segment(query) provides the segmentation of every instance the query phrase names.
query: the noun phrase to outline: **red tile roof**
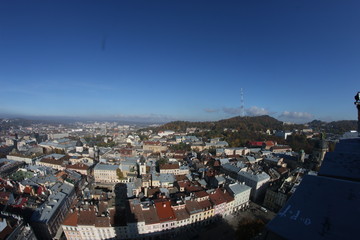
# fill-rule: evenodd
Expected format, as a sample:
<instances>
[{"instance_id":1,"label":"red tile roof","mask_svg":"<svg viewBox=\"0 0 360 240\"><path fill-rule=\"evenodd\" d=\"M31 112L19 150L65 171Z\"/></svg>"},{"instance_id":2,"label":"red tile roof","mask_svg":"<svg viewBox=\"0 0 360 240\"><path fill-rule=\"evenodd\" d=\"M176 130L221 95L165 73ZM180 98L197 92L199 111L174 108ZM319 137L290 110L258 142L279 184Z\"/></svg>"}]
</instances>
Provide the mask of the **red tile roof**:
<instances>
[{"instance_id":1,"label":"red tile roof","mask_svg":"<svg viewBox=\"0 0 360 240\"><path fill-rule=\"evenodd\" d=\"M99 216L101 217L96 217L95 220L95 227L110 227L110 217L107 217L103 216L105 217Z\"/></svg>"},{"instance_id":2,"label":"red tile roof","mask_svg":"<svg viewBox=\"0 0 360 240\"><path fill-rule=\"evenodd\" d=\"M254 141L250 141L249 144L250 146L257 147L262 147L263 143L264 142Z\"/></svg>"},{"instance_id":3,"label":"red tile roof","mask_svg":"<svg viewBox=\"0 0 360 240\"><path fill-rule=\"evenodd\" d=\"M190 217L188 212L187 212L185 208L181 209L174 210L174 212L178 221L184 220L189 218Z\"/></svg>"},{"instance_id":4,"label":"red tile roof","mask_svg":"<svg viewBox=\"0 0 360 240\"><path fill-rule=\"evenodd\" d=\"M94 225L95 223L95 210L92 208L88 210L84 210L80 211L78 219L78 225Z\"/></svg>"},{"instance_id":5,"label":"red tile roof","mask_svg":"<svg viewBox=\"0 0 360 240\"><path fill-rule=\"evenodd\" d=\"M200 192L195 192L194 194L196 198L203 198L209 196L209 194L205 191L198 191Z\"/></svg>"},{"instance_id":6,"label":"red tile roof","mask_svg":"<svg viewBox=\"0 0 360 240\"><path fill-rule=\"evenodd\" d=\"M161 201L156 201L155 204L156 209L159 219L160 222L172 221L176 220L176 217L174 212L171 206L171 202L168 200L163 201L159 200Z\"/></svg>"},{"instance_id":7,"label":"red tile roof","mask_svg":"<svg viewBox=\"0 0 360 240\"><path fill-rule=\"evenodd\" d=\"M192 201L186 201L186 209L189 213L191 216L191 214L195 214L201 212L202 210L202 208L197 201L196 201L190 200Z\"/></svg>"},{"instance_id":8,"label":"red tile roof","mask_svg":"<svg viewBox=\"0 0 360 240\"><path fill-rule=\"evenodd\" d=\"M211 204L210 200L202 200L204 201L199 201L198 203L203 210L207 210L212 208L212 204Z\"/></svg>"},{"instance_id":9,"label":"red tile roof","mask_svg":"<svg viewBox=\"0 0 360 240\"><path fill-rule=\"evenodd\" d=\"M187 186L185 188L186 193L187 192L195 192L203 190L203 188L199 186L191 185Z\"/></svg>"},{"instance_id":10,"label":"red tile roof","mask_svg":"<svg viewBox=\"0 0 360 240\"><path fill-rule=\"evenodd\" d=\"M224 196L223 197L223 193L220 189L216 189L215 191L210 194L209 193L209 197L210 199L214 206L215 205L219 205L227 202L226 201L226 200Z\"/></svg>"},{"instance_id":11,"label":"red tile roof","mask_svg":"<svg viewBox=\"0 0 360 240\"><path fill-rule=\"evenodd\" d=\"M32 187L28 186L26 186L23 192L27 194L31 194L33 190Z\"/></svg>"},{"instance_id":12,"label":"red tile roof","mask_svg":"<svg viewBox=\"0 0 360 240\"><path fill-rule=\"evenodd\" d=\"M78 214L75 210L73 213L69 212L65 218L64 222L63 220L63 225L70 226L77 226L78 218Z\"/></svg>"},{"instance_id":13,"label":"red tile roof","mask_svg":"<svg viewBox=\"0 0 360 240\"><path fill-rule=\"evenodd\" d=\"M176 181L180 181L189 180L186 176L187 175L175 175L175 177Z\"/></svg>"},{"instance_id":14,"label":"red tile roof","mask_svg":"<svg viewBox=\"0 0 360 240\"><path fill-rule=\"evenodd\" d=\"M160 165L160 170L163 169L171 170L172 169L179 169L179 165L177 164L162 164L164 165Z\"/></svg>"},{"instance_id":15,"label":"red tile roof","mask_svg":"<svg viewBox=\"0 0 360 240\"><path fill-rule=\"evenodd\" d=\"M223 195L227 203L232 202L230 201L234 201L234 199L228 191L224 192L223 191Z\"/></svg>"},{"instance_id":16,"label":"red tile roof","mask_svg":"<svg viewBox=\"0 0 360 240\"><path fill-rule=\"evenodd\" d=\"M157 141L144 141L143 144L146 145L156 145L161 146L162 145L161 142Z\"/></svg>"},{"instance_id":17,"label":"red tile roof","mask_svg":"<svg viewBox=\"0 0 360 240\"><path fill-rule=\"evenodd\" d=\"M81 163L77 163L72 165L67 165L66 168L68 169L83 170L88 170L89 168L90 167L85 164Z\"/></svg>"},{"instance_id":18,"label":"red tile roof","mask_svg":"<svg viewBox=\"0 0 360 240\"><path fill-rule=\"evenodd\" d=\"M267 147L276 145L277 144L273 141L266 141L265 143Z\"/></svg>"},{"instance_id":19,"label":"red tile roof","mask_svg":"<svg viewBox=\"0 0 360 240\"><path fill-rule=\"evenodd\" d=\"M145 224L155 224L160 222L158 215L154 206L149 206L148 209L143 209L142 211L144 218Z\"/></svg>"}]
</instances>

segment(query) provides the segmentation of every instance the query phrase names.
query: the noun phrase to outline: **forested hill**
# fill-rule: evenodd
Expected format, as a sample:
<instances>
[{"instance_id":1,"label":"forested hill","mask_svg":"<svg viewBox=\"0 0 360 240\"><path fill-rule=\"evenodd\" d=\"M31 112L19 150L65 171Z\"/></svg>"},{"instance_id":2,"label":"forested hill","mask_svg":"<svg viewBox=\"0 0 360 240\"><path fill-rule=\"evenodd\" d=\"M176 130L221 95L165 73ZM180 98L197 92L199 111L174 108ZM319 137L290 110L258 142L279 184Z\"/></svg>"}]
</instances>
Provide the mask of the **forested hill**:
<instances>
[{"instance_id":1,"label":"forested hill","mask_svg":"<svg viewBox=\"0 0 360 240\"><path fill-rule=\"evenodd\" d=\"M177 121L171 122L158 127L154 130L160 131L165 130L171 130L183 132L188 128L193 128L215 130L221 131L225 128L230 129L235 129L239 131L265 131L268 129L273 129L280 130L284 128L283 122L276 119L267 115L262 116L246 117L240 117L240 116L213 122L199 122Z\"/></svg>"},{"instance_id":2,"label":"forested hill","mask_svg":"<svg viewBox=\"0 0 360 240\"><path fill-rule=\"evenodd\" d=\"M319 120L315 120L309 123L308 122L308 126L316 131L320 131L328 133L341 134L353 130L357 130L357 121L353 120L347 120L328 122L324 122Z\"/></svg>"},{"instance_id":3,"label":"forested hill","mask_svg":"<svg viewBox=\"0 0 360 240\"><path fill-rule=\"evenodd\" d=\"M297 129L311 128L315 131L322 132L338 134L342 134L351 130L357 130L357 121L353 120L346 120L329 122L325 122L317 120L312 121L307 124L290 124L292 125L283 124L283 122L276 119L267 115L262 116L244 117L237 116L237 117L210 122L200 122L178 121L170 122L160 126L152 129L156 131L171 130L178 132L185 132L187 128L191 128L206 129L219 132L223 131L225 129L232 129L237 130L241 132L256 132L269 130L287 130L291 131Z\"/></svg>"}]
</instances>

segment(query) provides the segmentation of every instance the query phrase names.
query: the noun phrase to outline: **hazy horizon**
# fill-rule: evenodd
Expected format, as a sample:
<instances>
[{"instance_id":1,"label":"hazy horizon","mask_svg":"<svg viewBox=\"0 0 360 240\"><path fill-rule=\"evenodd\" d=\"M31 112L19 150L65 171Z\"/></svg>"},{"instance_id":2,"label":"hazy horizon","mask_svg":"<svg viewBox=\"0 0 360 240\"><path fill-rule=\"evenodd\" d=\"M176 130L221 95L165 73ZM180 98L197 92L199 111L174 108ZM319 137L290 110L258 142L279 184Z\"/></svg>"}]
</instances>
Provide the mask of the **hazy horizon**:
<instances>
[{"instance_id":1,"label":"hazy horizon","mask_svg":"<svg viewBox=\"0 0 360 240\"><path fill-rule=\"evenodd\" d=\"M100 116L53 116L19 115L15 115L1 114L0 112L0 119L21 119L30 120L41 121L78 122L76 121L83 122L120 122L126 124L163 124L176 121L201 122L214 122L231 118L236 117L242 117L240 116L232 116L227 118L223 118L215 120L200 120L192 119L194 120L182 119L175 119L165 118L161 116ZM305 122L299 122L283 121L273 116L267 115L285 123L302 124L306 124L311 122L315 120L319 120L325 122L332 122L332 120L328 121L319 119L313 119L309 121ZM354 119L341 119L336 121L357 121ZM243 116L246 117L258 117L256 116ZM265 116L263 115L257 115L260 116Z\"/></svg>"}]
</instances>

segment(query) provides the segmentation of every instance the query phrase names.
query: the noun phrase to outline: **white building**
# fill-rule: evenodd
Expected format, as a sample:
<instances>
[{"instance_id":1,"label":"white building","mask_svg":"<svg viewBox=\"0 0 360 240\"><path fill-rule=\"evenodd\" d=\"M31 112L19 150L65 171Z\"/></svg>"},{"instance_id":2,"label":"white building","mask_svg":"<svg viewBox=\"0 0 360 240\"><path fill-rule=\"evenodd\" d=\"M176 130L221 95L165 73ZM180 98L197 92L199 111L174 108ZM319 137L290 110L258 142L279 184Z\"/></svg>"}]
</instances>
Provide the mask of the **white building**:
<instances>
[{"instance_id":1,"label":"white building","mask_svg":"<svg viewBox=\"0 0 360 240\"><path fill-rule=\"evenodd\" d=\"M251 197L254 201L255 200L263 194L265 194L266 188L267 187L270 180L270 176L264 172L260 173L254 173L251 171L241 171L239 172L238 173L238 179L240 182L244 182L247 186L251 187Z\"/></svg>"},{"instance_id":2,"label":"white building","mask_svg":"<svg viewBox=\"0 0 360 240\"><path fill-rule=\"evenodd\" d=\"M94 168L94 174L95 182L104 183L113 183L120 182L120 180L117 174L118 168L119 170L119 165L110 165L102 164L98 163Z\"/></svg>"},{"instance_id":3,"label":"white building","mask_svg":"<svg viewBox=\"0 0 360 240\"><path fill-rule=\"evenodd\" d=\"M251 189L251 187L247 186L248 185L238 183L234 183L227 186L227 188L234 198L234 206L233 211L235 212L239 210L243 209L248 206L250 197Z\"/></svg>"}]
</instances>

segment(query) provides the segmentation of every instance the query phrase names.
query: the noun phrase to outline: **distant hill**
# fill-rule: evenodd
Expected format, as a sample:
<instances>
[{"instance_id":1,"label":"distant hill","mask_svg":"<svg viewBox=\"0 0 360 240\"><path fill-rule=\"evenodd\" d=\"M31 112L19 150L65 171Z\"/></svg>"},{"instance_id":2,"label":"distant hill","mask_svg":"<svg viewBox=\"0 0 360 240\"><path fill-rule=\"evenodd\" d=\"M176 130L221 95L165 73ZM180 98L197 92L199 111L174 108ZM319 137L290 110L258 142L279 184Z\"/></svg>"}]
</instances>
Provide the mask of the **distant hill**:
<instances>
[{"instance_id":1,"label":"distant hill","mask_svg":"<svg viewBox=\"0 0 360 240\"><path fill-rule=\"evenodd\" d=\"M357 130L357 121L355 120L345 120L329 122L324 122L319 120L315 120L307 124L309 127L317 131L320 131L328 133L338 134L342 134L349 131L353 130Z\"/></svg>"},{"instance_id":2,"label":"distant hill","mask_svg":"<svg viewBox=\"0 0 360 240\"><path fill-rule=\"evenodd\" d=\"M273 129L282 130L284 127L283 122L276 119L267 115L262 115L264 116L244 117L239 116L227 119L217 121L209 122L199 122L177 121L171 122L152 129L158 131L169 130L180 131L184 132L188 128L192 128L207 129L217 131L221 131L225 128L230 129L235 129L239 131L265 131L268 129Z\"/></svg>"},{"instance_id":3,"label":"distant hill","mask_svg":"<svg viewBox=\"0 0 360 240\"><path fill-rule=\"evenodd\" d=\"M280 121L272 117L267 115L262 116L244 117L237 116L232 118L216 121L200 122L178 121L170 122L160 126L151 129L155 131L174 130L174 131L185 132L187 128L210 129L208 130L220 132L226 129L235 129L242 132L253 132L266 131L267 129L274 130L290 130L307 128L311 128L316 131L337 134L342 134L348 131L357 129L357 121L353 120L347 120L328 122L324 122L319 120L315 120L306 124L295 124L287 125Z\"/></svg>"}]
</instances>

